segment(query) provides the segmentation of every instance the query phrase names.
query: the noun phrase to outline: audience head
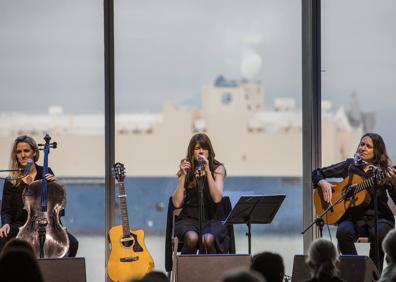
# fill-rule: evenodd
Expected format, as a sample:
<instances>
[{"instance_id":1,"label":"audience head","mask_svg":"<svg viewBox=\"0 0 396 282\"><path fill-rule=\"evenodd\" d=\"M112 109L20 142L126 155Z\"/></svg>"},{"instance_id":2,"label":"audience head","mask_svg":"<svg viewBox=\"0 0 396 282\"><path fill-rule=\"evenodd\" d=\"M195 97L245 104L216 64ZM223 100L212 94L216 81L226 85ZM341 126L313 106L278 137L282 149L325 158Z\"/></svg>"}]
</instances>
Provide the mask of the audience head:
<instances>
[{"instance_id":1,"label":"audience head","mask_svg":"<svg viewBox=\"0 0 396 282\"><path fill-rule=\"evenodd\" d=\"M252 261L251 269L257 271L263 275L267 282L282 282L284 278L284 265L282 257L278 254L269 252L262 252L253 256Z\"/></svg>"},{"instance_id":2,"label":"audience head","mask_svg":"<svg viewBox=\"0 0 396 282\"><path fill-rule=\"evenodd\" d=\"M382 248L386 255L388 262L392 263L396 263L396 229L394 229L387 233L387 234L382 243Z\"/></svg>"},{"instance_id":3,"label":"audience head","mask_svg":"<svg viewBox=\"0 0 396 282\"><path fill-rule=\"evenodd\" d=\"M0 260L0 276L2 281L21 281L40 282L44 282L42 275L35 257L27 250L19 248L8 248L8 250L3 251Z\"/></svg>"},{"instance_id":4,"label":"audience head","mask_svg":"<svg viewBox=\"0 0 396 282\"><path fill-rule=\"evenodd\" d=\"M253 270L251 270L244 268L238 268L226 272L223 276L221 281L224 282L266 282L266 281L263 276L259 273Z\"/></svg>"},{"instance_id":5,"label":"audience head","mask_svg":"<svg viewBox=\"0 0 396 282\"><path fill-rule=\"evenodd\" d=\"M14 239L10 239L4 246L2 250L2 252L4 252L10 249L13 249L24 250L28 252L33 256L35 256L34 250L31 244L28 242L24 240L16 238L12 238Z\"/></svg>"},{"instance_id":6,"label":"audience head","mask_svg":"<svg viewBox=\"0 0 396 282\"><path fill-rule=\"evenodd\" d=\"M394 268L391 272L387 281L388 282L396 282L396 268Z\"/></svg>"},{"instance_id":7,"label":"audience head","mask_svg":"<svg viewBox=\"0 0 396 282\"><path fill-rule=\"evenodd\" d=\"M167 276L163 272L157 271L154 271L147 273L143 278L139 279L135 279L130 282L169 282L169 280Z\"/></svg>"},{"instance_id":8,"label":"audience head","mask_svg":"<svg viewBox=\"0 0 396 282\"><path fill-rule=\"evenodd\" d=\"M310 268L313 278L320 280L332 277L337 276L338 271L336 266L338 262L338 253L335 246L331 241L324 239L317 239L311 243L308 252L308 257L306 261Z\"/></svg>"}]
</instances>

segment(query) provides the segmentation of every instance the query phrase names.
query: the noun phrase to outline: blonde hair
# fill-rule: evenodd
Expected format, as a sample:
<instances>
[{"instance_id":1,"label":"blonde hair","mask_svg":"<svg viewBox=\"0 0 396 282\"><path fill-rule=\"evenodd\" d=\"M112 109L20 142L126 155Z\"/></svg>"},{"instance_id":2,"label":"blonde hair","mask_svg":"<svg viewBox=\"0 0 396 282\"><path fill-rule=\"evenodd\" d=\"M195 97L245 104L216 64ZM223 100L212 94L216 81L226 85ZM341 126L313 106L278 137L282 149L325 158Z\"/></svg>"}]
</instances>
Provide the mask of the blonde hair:
<instances>
[{"instance_id":1,"label":"blonde hair","mask_svg":"<svg viewBox=\"0 0 396 282\"><path fill-rule=\"evenodd\" d=\"M14 140L13 145L10 156L10 169L16 171L11 171L10 174L11 182L14 186L18 186L20 183L20 179L18 179L22 176L21 171L18 170L21 168L17 158L16 150L19 143L28 143L31 148L31 149L35 151L34 162L37 162L39 158L39 151L38 146L36 142L32 137L26 135L22 135L20 136L19 136Z\"/></svg>"}]
</instances>

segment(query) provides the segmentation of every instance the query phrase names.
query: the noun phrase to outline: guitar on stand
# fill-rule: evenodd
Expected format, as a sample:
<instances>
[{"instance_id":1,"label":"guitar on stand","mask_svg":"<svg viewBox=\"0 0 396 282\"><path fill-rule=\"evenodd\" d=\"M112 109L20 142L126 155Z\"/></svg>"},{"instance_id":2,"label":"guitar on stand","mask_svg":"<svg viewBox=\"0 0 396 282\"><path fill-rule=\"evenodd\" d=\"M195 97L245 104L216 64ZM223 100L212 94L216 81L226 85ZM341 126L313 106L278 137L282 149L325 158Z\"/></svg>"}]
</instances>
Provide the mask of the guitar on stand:
<instances>
[{"instance_id":1,"label":"guitar on stand","mask_svg":"<svg viewBox=\"0 0 396 282\"><path fill-rule=\"evenodd\" d=\"M122 282L142 278L144 275L153 270L154 266L153 260L150 254L147 250L144 241L144 231L140 229L138 230L131 230L130 231L124 181L125 177L125 169L123 164L119 162L113 165L113 172L119 186L119 196L122 225L118 225L111 228L109 232L109 240L111 244L111 252L108 260L107 269L107 273L112 281L118 281Z\"/></svg>"}]
</instances>

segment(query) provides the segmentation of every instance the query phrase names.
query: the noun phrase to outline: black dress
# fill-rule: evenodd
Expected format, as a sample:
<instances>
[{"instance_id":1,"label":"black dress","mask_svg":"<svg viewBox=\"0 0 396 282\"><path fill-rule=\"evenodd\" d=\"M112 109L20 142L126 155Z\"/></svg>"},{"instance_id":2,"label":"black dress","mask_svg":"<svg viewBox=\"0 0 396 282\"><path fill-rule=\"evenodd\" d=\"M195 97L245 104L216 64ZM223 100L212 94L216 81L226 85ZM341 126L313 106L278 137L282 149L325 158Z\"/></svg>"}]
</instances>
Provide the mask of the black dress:
<instances>
[{"instance_id":1,"label":"black dress","mask_svg":"<svg viewBox=\"0 0 396 282\"><path fill-rule=\"evenodd\" d=\"M215 245L217 253L227 253L228 251L227 237L228 237L226 229L219 219L223 217L220 203L215 203L211 198L206 176L203 176L203 179L198 180L203 182L203 209L202 230L202 234L211 233L215 239ZM175 226L175 233L177 237L183 240L185 233L189 231L194 231L199 234L199 200L198 185L197 180L192 173L190 173L186 176L185 187L185 191L183 208L180 214L176 219Z\"/></svg>"},{"instance_id":2,"label":"black dress","mask_svg":"<svg viewBox=\"0 0 396 282\"><path fill-rule=\"evenodd\" d=\"M1 209L1 222L3 227L6 223L10 225L10 231L7 237L0 238L0 251L1 251L6 242L15 237L16 237L19 231L19 227L23 226L26 222L28 214L24 207L22 198L22 194L24 190L29 185L21 181L18 186L13 186L10 180L5 180L3 188L2 204ZM70 243L69 250L69 257L75 257L78 249L78 242L76 238L72 235L68 233ZM37 172L36 176L34 180L38 180L42 179L43 167L35 164ZM47 173L54 174L50 167ZM64 209L60 215L63 216L64 214Z\"/></svg>"}]
</instances>

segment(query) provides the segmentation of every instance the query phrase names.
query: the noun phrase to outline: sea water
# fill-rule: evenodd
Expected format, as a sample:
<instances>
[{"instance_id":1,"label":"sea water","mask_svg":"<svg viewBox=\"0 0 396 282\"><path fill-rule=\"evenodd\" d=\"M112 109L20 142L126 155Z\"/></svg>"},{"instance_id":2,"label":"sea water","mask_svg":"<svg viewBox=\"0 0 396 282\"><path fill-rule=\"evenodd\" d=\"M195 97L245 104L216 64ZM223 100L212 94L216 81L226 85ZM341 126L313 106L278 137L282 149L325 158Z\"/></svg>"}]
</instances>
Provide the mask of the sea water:
<instances>
[{"instance_id":1,"label":"sea water","mask_svg":"<svg viewBox=\"0 0 396 282\"><path fill-rule=\"evenodd\" d=\"M287 274L291 275L292 271L293 255L303 253L303 242L301 233L303 229L302 222L302 178L286 177L227 177L225 184L225 195L230 196L233 207L241 195L282 195L286 196L271 224L252 224L252 254L264 251L271 251L281 254L284 259ZM95 179L73 178L60 178L66 189L67 199L65 216L61 219L65 227L79 239L79 246L78 256L86 258L87 281L104 281L105 273L105 251L106 237L104 233L105 212L104 187L104 182L102 178ZM153 257L157 270L165 271L164 260L166 215L169 198L178 183L176 177L126 177L125 182L130 229L144 229L146 247ZM246 225L234 225L236 240L236 252L243 254L248 253L247 229ZM116 199L116 223L120 224L119 207L118 202ZM2 183L0 183L0 191L2 191ZM118 190L116 185L116 195Z\"/></svg>"}]
</instances>

